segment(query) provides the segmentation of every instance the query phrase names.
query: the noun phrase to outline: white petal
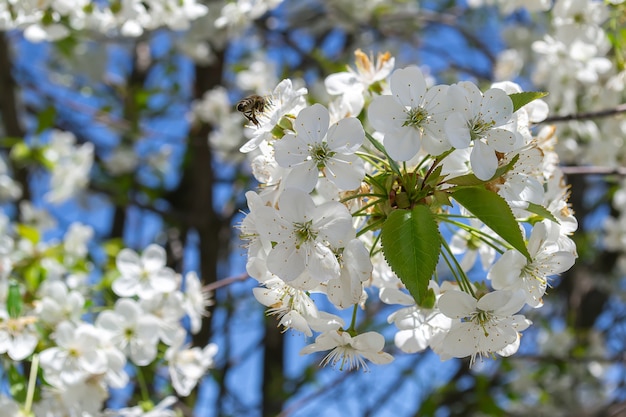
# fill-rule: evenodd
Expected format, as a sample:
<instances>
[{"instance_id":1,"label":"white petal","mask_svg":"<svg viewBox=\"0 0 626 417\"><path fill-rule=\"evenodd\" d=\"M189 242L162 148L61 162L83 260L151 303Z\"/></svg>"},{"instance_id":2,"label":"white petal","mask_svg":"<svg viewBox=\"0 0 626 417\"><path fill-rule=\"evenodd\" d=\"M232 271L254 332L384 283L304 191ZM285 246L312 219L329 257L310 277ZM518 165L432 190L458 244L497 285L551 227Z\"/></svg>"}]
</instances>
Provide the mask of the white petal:
<instances>
[{"instance_id":1,"label":"white petal","mask_svg":"<svg viewBox=\"0 0 626 417\"><path fill-rule=\"evenodd\" d=\"M253 294L257 301L262 304L268 307L272 306L276 304L282 304L281 297L282 297L278 292L268 288L262 287L253 288Z\"/></svg>"},{"instance_id":2,"label":"white petal","mask_svg":"<svg viewBox=\"0 0 626 417\"><path fill-rule=\"evenodd\" d=\"M150 285L156 290L163 293L169 293L175 290L178 286L178 282L176 273L171 269L166 267L155 273L151 274L150 279Z\"/></svg>"},{"instance_id":3,"label":"white petal","mask_svg":"<svg viewBox=\"0 0 626 417\"><path fill-rule=\"evenodd\" d=\"M519 288L519 284L521 271L527 264L527 260L522 254L515 250L510 250L505 252L492 267L488 274L487 278L491 280L495 290L504 289L508 289Z\"/></svg>"},{"instance_id":4,"label":"white petal","mask_svg":"<svg viewBox=\"0 0 626 417\"><path fill-rule=\"evenodd\" d=\"M333 349L338 346L345 344L344 337L341 336L339 332L333 330L321 334L316 338L315 343L304 347L300 352L300 355L310 354L311 353Z\"/></svg>"},{"instance_id":5,"label":"white petal","mask_svg":"<svg viewBox=\"0 0 626 417\"><path fill-rule=\"evenodd\" d=\"M393 131L401 128L407 118L404 106L400 105L391 95L376 96L368 108L368 120L374 129L381 132Z\"/></svg>"},{"instance_id":6,"label":"white petal","mask_svg":"<svg viewBox=\"0 0 626 417\"><path fill-rule=\"evenodd\" d=\"M428 340L424 336L422 329L408 329L406 330L402 330L397 332L394 338L395 345L404 352L409 353L414 353L422 351L428 347Z\"/></svg>"},{"instance_id":7,"label":"white petal","mask_svg":"<svg viewBox=\"0 0 626 417\"><path fill-rule=\"evenodd\" d=\"M424 109L426 109L431 116L435 116L444 114L450 111L450 107L448 99L448 85L437 85L430 88L426 93L424 99Z\"/></svg>"},{"instance_id":8,"label":"white petal","mask_svg":"<svg viewBox=\"0 0 626 417\"><path fill-rule=\"evenodd\" d=\"M518 351L520 345L520 341L521 339L519 334L518 336L514 342L495 352L501 356L506 357L510 356L514 354Z\"/></svg>"},{"instance_id":9,"label":"white petal","mask_svg":"<svg viewBox=\"0 0 626 417\"><path fill-rule=\"evenodd\" d=\"M576 258L571 252L565 251L559 251L548 255L542 270L547 276L564 272L570 269L574 265Z\"/></svg>"},{"instance_id":10,"label":"white petal","mask_svg":"<svg viewBox=\"0 0 626 417\"><path fill-rule=\"evenodd\" d=\"M122 275L129 276L138 276L141 274L140 259L138 254L134 251L130 249L126 248L121 250L118 254L116 258L116 265L118 270Z\"/></svg>"},{"instance_id":11,"label":"white petal","mask_svg":"<svg viewBox=\"0 0 626 417\"><path fill-rule=\"evenodd\" d=\"M289 170L283 178L283 183L286 188L296 188L308 193L314 189L319 179L319 170L314 160L309 160L293 166L291 170Z\"/></svg>"},{"instance_id":12,"label":"white petal","mask_svg":"<svg viewBox=\"0 0 626 417\"><path fill-rule=\"evenodd\" d=\"M458 112L451 112L444 123L444 130L449 142L454 148L461 149L467 148L470 144L471 138L468 121L462 113Z\"/></svg>"},{"instance_id":13,"label":"white petal","mask_svg":"<svg viewBox=\"0 0 626 417\"><path fill-rule=\"evenodd\" d=\"M314 244L308 245L312 250L307 254L305 268L314 278L322 282L331 279L339 278L341 272L339 264L332 250L320 243L316 242Z\"/></svg>"},{"instance_id":14,"label":"white petal","mask_svg":"<svg viewBox=\"0 0 626 417\"><path fill-rule=\"evenodd\" d=\"M280 215L287 221L291 223L299 223L311 218L311 213L316 209L316 207L311 197L308 193L296 188L289 188L282 193L279 199L279 205Z\"/></svg>"},{"instance_id":15,"label":"white petal","mask_svg":"<svg viewBox=\"0 0 626 417\"><path fill-rule=\"evenodd\" d=\"M358 77L354 73L348 72L341 72L339 73L332 74L325 78L324 82L327 92L331 95L338 95L346 93L353 89L358 88L360 85L362 91L362 85L359 81Z\"/></svg>"},{"instance_id":16,"label":"white petal","mask_svg":"<svg viewBox=\"0 0 626 417\"><path fill-rule=\"evenodd\" d=\"M421 132L417 129L409 126L385 133L384 140L384 144L389 156L398 161L407 161L413 158L418 152L421 146Z\"/></svg>"},{"instance_id":17,"label":"white petal","mask_svg":"<svg viewBox=\"0 0 626 417\"><path fill-rule=\"evenodd\" d=\"M473 323L469 322L462 322L451 328L450 332L445 336L443 343L443 348L445 352L453 357L461 358L476 354L479 350L479 339L482 329L478 327Z\"/></svg>"},{"instance_id":18,"label":"white petal","mask_svg":"<svg viewBox=\"0 0 626 417\"><path fill-rule=\"evenodd\" d=\"M508 131L509 130L495 128L490 130L486 132L484 137L492 148L499 152L503 152L504 153L514 151L517 139L515 133Z\"/></svg>"},{"instance_id":19,"label":"white petal","mask_svg":"<svg viewBox=\"0 0 626 417\"><path fill-rule=\"evenodd\" d=\"M279 322L279 326L284 326L282 327L293 329L302 333L309 337L313 334L306 319L299 313L297 311L291 310L281 317L281 319Z\"/></svg>"},{"instance_id":20,"label":"white petal","mask_svg":"<svg viewBox=\"0 0 626 417\"><path fill-rule=\"evenodd\" d=\"M400 104L413 108L417 108L422 104L426 91L426 82L420 69L415 66L410 66L410 67L399 69L393 72L390 78L390 88L393 95Z\"/></svg>"},{"instance_id":21,"label":"white petal","mask_svg":"<svg viewBox=\"0 0 626 417\"><path fill-rule=\"evenodd\" d=\"M130 356L133 362L138 365L143 366L147 365L153 361L157 355L157 351L156 344L146 343L131 343L130 348Z\"/></svg>"},{"instance_id":22,"label":"white petal","mask_svg":"<svg viewBox=\"0 0 626 417\"><path fill-rule=\"evenodd\" d=\"M279 244L272 249L268 255L267 260L267 266L268 270L287 282L295 279L305 270L307 255L303 247L297 248L292 245L283 245Z\"/></svg>"},{"instance_id":23,"label":"white petal","mask_svg":"<svg viewBox=\"0 0 626 417\"><path fill-rule=\"evenodd\" d=\"M286 168L290 168L297 164L301 163L309 158L309 148L303 137L287 134L282 139L274 141L274 156L277 163L281 166Z\"/></svg>"},{"instance_id":24,"label":"white petal","mask_svg":"<svg viewBox=\"0 0 626 417\"><path fill-rule=\"evenodd\" d=\"M518 337L518 333L507 320L503 320L497 323L489 323L480 329L479 346L479 352L486 352L491 353L499 350L514 342Z\"/></svg>"},{"instance_id":25,"label":"white petal","mask_svg":"<svg viewBox=\"0 0 626 417\"><path fill-rule=\"evenodd\" d=\"M155 244L150 244L144 251L141 256L141 261L145 270L152 272L160 269L166 265L166 253L164 248L160 246Z\"/></svg>"},{"instance_id":26,"label":"white petal","mask_svg":"<svg viewBox=\"0 0 626 417\"><path fill-rule=\"evenodd\" d=\"M121 297L130 297L136 295L140 287L139 282L136 278L132 277L121 276L114 280L112 284L112 289L115 294Z\"/></svg>"},{"instance_id":27,"label":"white petal","mask_svg":"<svg viewBox=\"0 0 626 417\"><path fill-rule=\"evenodd\" d=\"M477 306L480 310L490 312L499 316L511 316L519 311L523 307L525 300L523 293L520 291L513 291L499 290L488 293L478 300Z\"/></svg>"},{"instance_id":28,"label":"white petal","mask_svg":"<svg viewBox=\"0 0 626 417\"><path fill-rule=\"evenodd\" d=\"M117 301L115 305L115 313L119 315L129 322L136 322L139 317L143 314L143 310L139 304L135 300L131 299L124 298Z\"/></svg>"},{"instance_id":29,"label":"white petal","mask_svg":"<svg viewBox=\"0 0 626 417\"><path fill-rule=\"evenodd\" d=\"M328 131L330 119L328 111L325 107L317 103L300 111L294 123L294 129L298 135L303 136L303 140L307 143L320 143Z\"/></svg>"},{"instance_id":30,"label":"white petal","mask_svg":"<svg viewBox=\"0 0 626 417\"><path fill-rule=\"evenodd\" d=\"M101 313L98 316L95 323L96 327L115 333L119 332L123 325L123 320L121 316L113 311L109 310L106 310Z\"/></svg>"},{"instance_id":31,"label":"white petal","mask_svg":"<svg viewBox=\"0 0 626 417\"><path fill-rule=\"evenodd\" d=\"M390 288L384 287L379 290L379 297L381 301L387 304L396 304L409 306L415 304L415 301L413 297L403 292L396 288Z\"/></svg>"},{"instance_id":32,"label":"white petal","mask_svg":"<svg viewBox=\"0 0 626 417\"><path fill-rule=\"evenodd\" d=\"M493 122L495 126L501 126L511 119L513 105L511 100L505 91L497 88L491 88L485 92L480 105L480 118L487 122Z\"/></svg>"},{"instance_id":33,"label":"white petal","mask_svg":"<svg viewBox=\"0 0 626 417\"><path fill-rule=\"evenodd\" d=\"M448 92L448 100L452 110L461 112L466 120L472 120L480 113L480 105L483 99L482 91L473 83L468 81L462 81L449 87Z\"/></svg>"},{"instance_id":34,"label":"white petal","mask_svg":"<svg viewBox=\"0 0 626 417\"><path fill-rule=\"evenodd\" d=\"M333 248L341 248L348 244L349 241L354 238L356 233L352 224L352 217L347 209L343 204L336 202L327 202L317 207L310 215L313 220L313 224L319 233L318 240L328 241Z\"/></svg>"},{"instance_id":35,"label":"white petal","mask_svg":"<svg viewBox=\"0 0 626 417\"><path fill-rule=\"evenodd\" d=\"M365 133L360 121L356 118L350 116L349 118L345 118L334 124L330 128L327 135L327 142L331 150L346 154L350 154L356 152L362 144L365 138Z\"/></svg>"},{"instance_id":36,"label":"white petal","mask_svg":"<svg viewBox=\"0 0 626 417\"><path fill-rule=\"evenodd\" d=\"M451 318L462 318L470 316L476 309L477 302L475 298L464 292L454 290L450 290L443 293L436 303L442 313Z\"/></svg>"},{"instance_id":37,"label":"white petal","mask_svg":"<svg viewBox=\"0 0 626 417\"><path fill-rule=\"evenodd\" d=\"M364 162L357 155L345 155L337 154L326 163L326 177L334 183L341 190L353 190L359 187L365 175L365 171Z\"/></svg>"},{"instance_id":38,"label":"white petal","mask_svg":"<svg viewBox=\"0 0 626 417\"><path fill-rule=\"evenodd\" d=\"M361 351L371 351L376 352L380 351L384 348L385 342L384 336L377 332L371 331L364 333L360 334L352 338L351 344L356 350Z\"/></svg>"},{"instance_id":39,"label":"white petal","mask_svg":"<svg viewBox=\"0 0 626 417\"><path fill-rule=\"evenodd\" d=\"M373 363L381 365L390 363L394 360L393 356L385 352L379 351L381 352L362 352L361 355Z\"/></svg>"},{"instance_id":40,"label":"white petal","mask_svg":"<svg viewBox=\"0 0 626 417\"><path fill-rule=\"evenodd\" d=\"M476 177L484 181L490 180L496 172L498 164L498 161L493 148L485 144L480 140L475 140L473 148L470 157L470 162L473 170Z\"/></svg>"},{"instance_id":41,"label":"white petal","mask_svg":"<svg viewBox=\"0 0 626 417\"><path fill-rule=\"evenodd\" d=\"M31 355L34 351L39 341L39 340L34 334L22 331L21 333L14 335L13 340L7 352L8 356L15 361L20 361L26 358Z\"/></svg>"}]
</instances>

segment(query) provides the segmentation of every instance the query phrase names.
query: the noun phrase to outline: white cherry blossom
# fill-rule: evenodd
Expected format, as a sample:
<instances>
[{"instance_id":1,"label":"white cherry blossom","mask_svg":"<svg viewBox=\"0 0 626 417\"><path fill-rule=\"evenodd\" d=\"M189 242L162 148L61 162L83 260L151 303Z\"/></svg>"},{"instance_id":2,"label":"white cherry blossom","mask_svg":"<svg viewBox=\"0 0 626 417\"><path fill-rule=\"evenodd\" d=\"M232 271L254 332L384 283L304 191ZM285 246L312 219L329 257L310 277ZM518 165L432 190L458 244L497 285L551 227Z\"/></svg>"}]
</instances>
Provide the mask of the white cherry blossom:
<instances>
[{"instance_id":1,"label":"white cherry blossom","mask_svg":"<svg viewBox=\"0 0 626 417\"><path fill-rule=\"evenodd\" d=\"M275 157L278 164L285 168L289 168L283 179L285 188L296 187L308 192L312 191L316 186L320 171L342 190L350 190L358 188L365 174L364 162L354 154L360 147L365 137L363 128L358 119L351 117L342 119L329 127L330 116L327 109L319 104L315 104L300 112L294 123L295 135L289 133L275 143Z\"/></svg>"},{"instance_id":2,"label":"white cherry blossom","mask_svg":"<svg viewBox=\"0 0 626 417\"><path fill-rule=\"evenodd\" d=\"M127 298L123 298L116 301L114 310L105 310L97 317L95 325L100 329L106 332L112 344L121 350L136 364L140 366L145 366L154 360L157 354L157 345L159 338L159 325L157 319L153 316L144 312L138 302Z\"/></svg>"},{"instance_id":3,"label":"white cherry blossom","mask_svg":"<svg viewBox=\"0 0 626 417\"><path fill-rule=\"evenodd\" d=\"M334 251L345 246L355 235L350 214L345 206L337 202L328 202L316 206L310 195L299 189L287 188L279 198L279 210L266 206L260 207L257 211L257 228L262 239L275 243L267 256L267 266L269 270L285 281L292 281L306 271L320 282L340 277L340 266Z\"/></svg>"},{"instance_id":4,"label":"white cherry blossom","mask_svg":"<svg viewBox=\"0 0 626 417\"><path fill-rule=\"evenodd\" d=\"M470 157L470 163L475 175L482 180L489 180L496 171L498 164L496 152L504 153L513 151L516 143L516 134L501 127L511 120L513 113L513 103L504 90L495 88L489 89L483 94L476 85L470 82L461 82L451 86L448 90L448 99L453 111L448 116L445 122L445 131L450 144L457 149L463 149L473 145Z\"/></svg>"},{"instance_id":5,"label":"white cherry blossom","mask_svg":"<svg viewBox=\"0 0 626 417\"><path fill-rule=\"evenodd\" d=\"M116 259L116 264L121 276L116 279L112 285L112 289L118 296L123 297L137 296L142 297L150 297L156 293L162 293L169 292L175 289L178 285L175 272L166 266L166 254L164 249L157 245L153 244L148 246L140 257L134 250L127 248L121 250Z\"/></svg>"},{"instance_id":6,"label":"white cherry blossom","mask_svg":"<svg viewBox=\"0 0 626 417\"><path fill-rule=\"evenodd\" d=\"M442 344L444 352L453 357L461 358L471 356L470 364L474 363L477 355L484 356L497 352L504 353L508 356L516 351L519 341L520 333L532 323L522 315L515 314L524 306L524 296L521 292L503 291L496 291L488 293L478 299L464 292L452 290L443 293L438 301L438 306L441 312L452 319L463 319L453 323L449 332L445 337ZM506 347L515 348L503 351Z\"/></svg>"},{"instance_id":7,"label":"white cherry blossom","mask_svg":"<svg viewBox=\"0 0 626 417\"><path fill-rule=\"evenodd\" d=\"M389 354L383 351L385 341L383 336L379 333L373 331L360 334L353 337L348 332L339 330L332 330L321 334L316 338L314 343L306 346L300 351L301 355L309 354L322 351L330 351L324 358L321 363L322 367L329 364L333 367L339 365L340 370L347 370L363 368L365 370L369 369L364 358L375 364L387 364L393 361L393 357Z\"/></svg>"},{"instance_id":8,"label":"white cherry blossom","mask_svg":"<svg viewBox=\"0 0 626 417\"><path fill-rule=\"evenodd\" d=\"M528 251L532 257L530 261L516 250L512 249L504 253L500 259L494 264L488 274L494 288L501 290L521 290L525 296L526 303L533 307L540 307L543 303L542 298L546 290L549 277L566 271L572 267L577 257L572 252L560 250L556 242L560 230L548 228L546 224L542 222L535 225L528 240Z\"/></svg>"},{"instance_id":9,"label":"white cherry blossom","mask_svg":"<svg viewBox=\"0 0 626 417\"><path fill-rule=\"evenodd\" d=\"M207 291L202 288L202 284L196 272L194 271L190 271L185 276L184 302L183 307L190 321L190 330L194 335L200 331L202 323L202 319L209 316L208 307L214 304L211 292Z\"/></svg>"},{"instance_id":10,"label":"white cherry blossom","mask_svg":"<svg viewBox=\"0 0 626 417\"><path fill-rule=\"evenodd\" d=\"M394 323L398 330L394 337L394 341L397 347L404 352L409 353L414 353L422 351L429 347L440 354L443 360L443 354L438 352L443 350L442 343L452 324L453 320L440 312L436 304L431 308L426 308L415 305L414 299L406 293L395 294L396 298L399 296L403 298L394 300L394 304L408 305L408 307L403 308L391 314L387 320L390 323ZM440 296L440 287L432 280L428 286L434 291L437 298Z\"/></svg>"},{"instance_id":11,"label":"white cherry blossom","mask_svg":"<svg viewBox=\"0 0 626 417\"><path fill-rule=\"evenodd\" d=\"M384 134L384 142L386 150L392 158L401 161L407 161L413 158L422 147L429 154L438 155L449 149L450 145L445 136L443 125L447 112L449 111L447 93L448 86L440 85L428 89L423 73L418 67L413 66L394 71L390 78L391 95L376 96L368 108L368 118L371 124L375 129Z\"/></svg>"},{"instance_id":12,"label":"white cherry blossom","mask_svg":"<svg viewBox=\"0 0 626 417\"><path fill-rule=\"evenodd\" d=\"M54 338L56 346L46 349L40 353L40 361L46 380L51 384L57 387L67 387L85 382L88 378L106 374L109 368L107 355L101 347L101 339L102 333L92 325L87 323L81 323L77 325L64 321L59 324L54 333Z\"/></svg>"},{"instance_id":13,"label":"white cherry blossom","mask_svg":"<svg viewBox=\"0 0 626 417\"><path fill-rule=\"evenodd\" d=\"M11 317L8 312L5 306L0 306L0 353L6 353L14 361L22 361L33 353L39 341L40 337L35 326L38 317L26 315L17 317Z\"/></svg>"},{"instance_id":14,"label":"white cherry blossom","mask_svg":"<svg viewBox=\"0 0 626 417\"><path fill-rule=\"evenodd\" d=\"M197 347L189 348L184 346L185 332L181 331L177 336L174 343L169 347L165 354L165 358L168 362L168 368L173 387L178 395L183 396L188 396L201 378L205 375L208 369L213 366L215 356L218 350L217 344L211 343L207 344L204 348Z\"/></svg>"},{"instance_id":15,"label":"white cherry blossom","mask_svg":"<svg viewBox=\"0 0 626 417\"><path fill-rule=\"evenodd\" d=\"M341 106L346 108L349 114L356 117L361 112L365 102L365 96L369 87L376 82L383 80L389 75L393 68L396 60L388 53L379 53L375 62L358 48L355 52L355 57L356 71L349 67L347 72L341 72L332 74L327 77L324 82L326 88L329 94L341 96Z\"/></svg>"},{"instance_id":16,"label":"white cherry blossom","mask_svg":"<svg viewBox=\"0 0 626 417\"><path fill-rule=\"evenodd\" d=\"M268 307L268 315L276 315L279 320L278 326L282 326L286 329L293 329L302 333L309 337L313 336L313 331L326 331L341 328L345 323L341 318L332 314L319 310L307 292L292 286L275 277L263 281L264 287L258 287L253 289L253 293L258 302Z\"/></svg>"},{"instance_id":17,"label":"white cherry blossom","mask_svg":"<svg viewBox=\"0 0 626 417\"><path fill-rule=\"evenodd\" d=\"M363 242L357 239L353 239L346 245L341 256L341 273L339 278L329 280L326 286L326 289L329 300L337 307L343 309L360 302L363 296L363 283L372 277L373 266L368 251Z\"/></svg>"},{"instance_id":18,"label":"white cherry blossom","mask_svg":"<svg viewBox=\"0 0 626 417\"><path fill-rule=\"evenodd\" d=\"M50 163L52 167L51 171L50 190L45 196L46 200L54 204L58 204L78 195L87 187L90 176L89 174L93 163L94 155L94 144L90 142L79 145L76 144L76 139L73 133L69 132L53 131L49 146L44 152L45 157Z\"/></svg>"},{"instance_id":19,"label":"white cherry blossom","mask_svg":"<svg viewBox=\"0 0 626 417\"><path fill-rule=\"evenodd\" d=\"M55 325L63 321L70 321L76 323L80 322L85 304L85 298L80 292L68 289L67 285L61 281L45 281L42 285L40 292L40 300L36 307L36 311L41 321L48 324Z\"/></svg>"}]
</instances>

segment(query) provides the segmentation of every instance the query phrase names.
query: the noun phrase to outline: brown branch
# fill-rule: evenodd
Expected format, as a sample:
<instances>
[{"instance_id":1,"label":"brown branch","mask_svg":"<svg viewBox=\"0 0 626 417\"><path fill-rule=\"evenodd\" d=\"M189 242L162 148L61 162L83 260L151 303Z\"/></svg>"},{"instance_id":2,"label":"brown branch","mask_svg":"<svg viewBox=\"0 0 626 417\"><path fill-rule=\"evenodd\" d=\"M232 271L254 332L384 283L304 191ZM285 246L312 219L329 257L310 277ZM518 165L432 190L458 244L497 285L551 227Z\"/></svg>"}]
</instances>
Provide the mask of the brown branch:
<instances>
[{"instance_id":1,"label":"brown branch","mask_svg":"<svg viewBox=\"0 0 626 417\"><path fill-rule=\"evenodd\" d=\"M12 72L13 68L11 56L10 43L7 33L0 31L0 93L0 109L1 119L7 136L21 138L25 136L25 130L20 120L20 116L18 113L18 101L16 93L18 86L13 76ZM30 190L28 178L28 170L24 167L13 164L12 168L14 172L15 178L20 184L22 191L22 195L20 201L30 199Z\"/></svg>"},{"instance_id":2,"label":"brown branch","mask_svg":"<svg viewBox=\"0 0 626 417\"><path fill-rule=\"evenodd\" d=\"M202 291L214 291L220 288L233 284L237 282L241 282L247 280L249 276L246 272L240 275L228 277L204 286Z\"/></svg>"},{"instance_id":3,"label":"brown branch","mask_svg":"<svg viewBox=\"0 0 626 417\"><path fill-rule=\"evenodd\" d=\"M622 353L611 357L595 356L578 357L574 356L559 356L535 354L517 354L507 358L510 361L526 361L554 363L582 363L597 362L607 364L617 363L622 364L626 359L626 354Z\"/></svg>"},{"instance_id":4,"label":"brown branch","mask_svg":"<svg viewBox=\"0 0 626 417\"><path fill-rule=\"evenodd\" d=\"M566 175L613 175L626 176L626 167L613 167L591 166L561 166L560 168L562 172Z\"/></svg>"},{"instance_id":5,"label":"brown branch","mask_svg":"<svg viewBox=\"0 0 626 417\"><path fill-rule=\"evenodd\" d=\"M573 114L552 116L545 119L542 123L547 123L564 122L577 120L585 120L598 118L609 117L619 114L626 113L626 103L617 106L613 108L598 111L575 113Z\"/></svg>"},{"instance_id":6,"label":"brown branch","mask_svg":"<svg viewBox=\"0 0 626 417\"><path fill-rule=\"evenodd\" d=\"M300 409L303 405L308 403L322 396L345 381L346 379L354 374L354 372L344 372L338 377L333 381L324 385L317 390L301 398L282 411L277 417L287 417L291 415Z\"/></svg>"}]
</instances>

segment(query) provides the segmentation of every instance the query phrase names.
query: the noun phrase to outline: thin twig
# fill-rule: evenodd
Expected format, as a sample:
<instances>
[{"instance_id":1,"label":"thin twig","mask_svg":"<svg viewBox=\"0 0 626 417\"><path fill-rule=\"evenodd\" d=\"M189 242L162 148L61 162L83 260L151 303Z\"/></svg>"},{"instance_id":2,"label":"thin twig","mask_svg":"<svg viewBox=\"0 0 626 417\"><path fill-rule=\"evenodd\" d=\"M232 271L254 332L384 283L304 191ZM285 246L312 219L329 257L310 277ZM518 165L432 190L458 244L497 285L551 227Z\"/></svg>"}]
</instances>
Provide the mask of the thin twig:
<instances>
[{"instance_id":1,"label":"thin twig","mask_svg":"<svg viewBox=\"0 0 626 417\"><path fill-rule=\"evenodd\" d=\"M623 113L626 113L626 103L617 106L613 108L598 111L577 113L565 115L561 115L553 116L547 118L541 123L548 123L563 122L577 120L584 120L597 118L608 117Z\"/></svg>"},{"instance_id":2,"label":"thin twig","mask_svg":"<svg viewBox=\"0 0 626 417\"><path fill-rule=\"evenodd\" d=\"M560 168L563 173L567 175L613 175L626 176L626 167L613 167L591 166L562 166Z\"/></svg>"},{"instance_id":3,"label":"thin twig","mask_svg":"<svg viewBox=\"0 0 626 417\"><path fill-rule=\"evenodd\" d=\"M325 394L330 391L334 388L342 383L349 377L354 374L351 372L345 372L338 377L333 381L321 387L317 390L301 398L293 403L281 412L277 417L287 417L293 413L301 408L305 404Z\"/></svg>"},{"instance_id":4,"label":"thin twig","mask_svg":"<svg viewBox=\"0 0 626 417\"><path fill-rule=\"evenodd\" d=\"M239 275L225 278L209 284L203 287L203 291L213 291L219 288L227 286L232 284L236 282L244 281L250 276L246 273L244 273Z\"/></svg>"}]
</instances>

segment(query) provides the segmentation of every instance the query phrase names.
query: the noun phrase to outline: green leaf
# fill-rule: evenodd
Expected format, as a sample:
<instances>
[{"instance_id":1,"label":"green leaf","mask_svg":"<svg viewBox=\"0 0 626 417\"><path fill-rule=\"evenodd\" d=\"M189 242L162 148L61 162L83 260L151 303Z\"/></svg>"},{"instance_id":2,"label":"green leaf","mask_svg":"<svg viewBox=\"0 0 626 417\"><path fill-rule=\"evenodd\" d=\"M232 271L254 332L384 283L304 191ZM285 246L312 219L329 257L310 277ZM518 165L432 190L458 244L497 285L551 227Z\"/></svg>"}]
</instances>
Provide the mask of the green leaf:
<instances>
[{"instance_id":1,"label":"green leaf","mask_svg":"<svg viewBox=\"0 0 626 417\"><path fill-rule=\"evenodd\" d=\"M118 254L124 247L123 239L119 238L115 238L105 241L102 245L103 249L108 256L114 259Z\"/></svg>"},{"instance_id":2,"label":"green leaf","mask_svg":"<svg viewBox=\"0 0 626 417\"><path fill-rule=\"evenodd\" d=\"M31 157L32 153L30 147L26 143L22 141L17 143L12 146L10 153L10 158L18 163L24 163Z\"/></svg>"},{"instance_id":3,"label":"green leaf","mask_svg":"<svg viewBox=\"0 0 626 417\"><path fill-rule=\"evenodd\" d=\"M548 95L548 92L522 92L520 93L514 93L509 95L513 103L513 112L518 110L525 105L537 99L539 99Z\"/></svg>"},{"instance_id":4,"label":"green leaf","mask_svg":"<svg viewBox=\"0 0 626 417\"><path fill-rule=\"evenodd\" d=\"M7 148L13 147L14 146L19 143L23 142L24 139L20 137L7 136L5 137L0 138L0 147Z\"/></svg>"},{"instance_id":5,"label":"green leaf","mask_svg":"<svg viewBox=\"0 0 626 417\"><path fill-rule=\"evenodd\" d=\"M20 317L23 307L23 302L20 287L17 283L13 282L9 285L9 289L6 303L7 311L10 317L14 319Z\"/></svg>"},{"instance_id":6,"label":"green leaf","mask_svg":"<svg viewBox=\"0 0 626 417\"><path fill-rule=\"evenodd\" d=\"M428 288L428 289L425 296L421 301L420 307L424 308L425 309L433 309L435 305L436 301L436 294L435 294L433 289L432 288Z\"/></svg>"},{"instance_id":7,"label":"green leaf","mask_svg":"<svg viewBox=\"0 0 626 417\"><path fill-rule=\"evenodd\" d=\"M40 240L40 234L37 228L24 224L16 224L16 231L21 237L30 241L34 244L37 244Z\"/></svg>"},{"instance_id":8,"label":"green leaf","mask_svg":"<svg viewBox=\"0 0 626 417\"><path fill-rule=\"evenodd\" d=\"M13 398L17 401L24 402L26 397L27 385L27 381L25 376L21 374L15 366L11 365L8 369L6 376L8 377L9 387L10 392Z\"/></svg>"},{"instance_id":9,"label":"green leaf","mask_svg":"<svg viewBox=\"0 0 626 417\"><path fill-rule=\"evenodd\" d=\"M488 190L483 187L472 187L459 189L453 192L452 196L455 200L507 242L514 248L524 255L528 259L530 259L530 255L526 247L522 233L510 207L505 200L496 193Z\"/></svg>"},{"instance_id":10,"label":"green leaf","mask_svg":"<svg viewBox=\"0 0 626 417\"><path fill-rule=\"evenodd\" d=\"M558 220L548 209L543 206L536 204L532 203L529 203L527 208L526 210L542 218L541 219L541 220L546 219L550 220L555 223L559 224Z\"/></svg>"},{"instance_id":11,"label":"green leaf","mask_svg":"<svg viewBox=\"0 0 626 417\"><path fill-rule=\"evenodd\" d=\"M38 113L37 118L37 123L36 134L39 134L54 126L55 121L57 113L55 106L49 106L42 111Z\"/></svg>"},{"instance_id":12,"label":"green leaf","mask_svg":"<svg viewBox=\"0 0 626 417\"><path fill-rule=\"evenodd\" d=\"M389 265L395 274L399 277L415 300L418 305L428 301L428 285L437 265L441 248L441 236L439 232L438 225L429 207L422 205L418 205L411 210L395 210L389 214L381 230L381 238L383 253Z\"/></svg>"}]
</instances>

